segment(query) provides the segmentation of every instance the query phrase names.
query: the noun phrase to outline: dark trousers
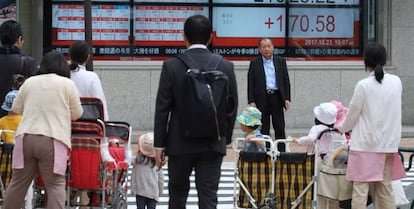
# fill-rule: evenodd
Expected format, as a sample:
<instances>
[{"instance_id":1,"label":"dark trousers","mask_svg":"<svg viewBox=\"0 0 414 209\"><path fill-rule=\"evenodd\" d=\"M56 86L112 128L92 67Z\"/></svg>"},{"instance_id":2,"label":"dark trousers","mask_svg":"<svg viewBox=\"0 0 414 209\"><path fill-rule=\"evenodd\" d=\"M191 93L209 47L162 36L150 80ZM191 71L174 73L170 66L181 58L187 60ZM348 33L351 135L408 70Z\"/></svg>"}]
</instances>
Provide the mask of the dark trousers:
<instances>
[{"instance_id":1,"label":"dark trousers","mask_svg":"<svg viewBox=\"0 0 414 209\"><path fill-rule=\"evenodd\" d=\"M261 133L266 135L270 135L270 120L273 126L275 137L274 135L274 139L286 139L285 130L284 107L284 101L282 101L279 91L275 91L275 94L266 94L266 101L264 105L260 105L263 107L258 107L262 114L262 122ZM285 151L285 144L278 144L278 151Z\"/></svg>"},{"instance_id":2,"label":"dark trousers","mask_svg":"<svg viewBox=\"0 0 414 209\"><path fill-rule=\"evenodd\" d=\"M136 195L136 201L137 209L155 209L157 201L156 200L145 197L138 195Z\"/></svg>"},{"instance_id":3,"label":"dark trousers","mask_svg":"<svg viewBox=\"0 0 414 209\"><path fill-rule=\"evenodd\" d=\"M206 153L187 154L183 155L169 156L168 161L168 171L169 181L168 185L169 191L169 209L185 209L189 190L190 188L190 182L189 178L194 168L195 176L195 181L198 197L198 204L200 209L216 209L218 200L217 197L218 186L221 173L221 166L223 158L222 154L210 152L204 152Z\"/></svg>"}]
</instances>

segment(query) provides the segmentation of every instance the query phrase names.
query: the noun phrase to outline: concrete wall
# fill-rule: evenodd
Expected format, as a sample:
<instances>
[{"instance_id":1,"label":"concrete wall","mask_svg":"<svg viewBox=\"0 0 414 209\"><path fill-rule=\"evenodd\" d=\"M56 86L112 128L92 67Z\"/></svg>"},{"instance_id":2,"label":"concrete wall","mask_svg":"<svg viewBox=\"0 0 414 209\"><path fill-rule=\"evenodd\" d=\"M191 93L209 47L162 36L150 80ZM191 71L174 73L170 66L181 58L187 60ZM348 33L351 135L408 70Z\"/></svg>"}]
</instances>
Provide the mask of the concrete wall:
<instances>
[{"instance_id":1,"label":"concrete wall","mask_svg":"<svg viewBox=\"0 0 414 209\"><path fill-rule=\"evenodd\" d=\"M286 114L286 122L287 128L309 128L313 123L314 116L312 111L314 106L322 102L329 101L333 99L340 101L347 105L352 95L356 82L367 75L362 62L288 62L288 67L291 81L292 103L292 107ZM102 80L103 86L108 102L109 115L111 120L119 120L128 122L132 125L134 129L143 130L147 130L152 129L155 104L155 99L157 91L162 62L145 62L141 61L127 62L96 61L94 64L95 70ZM247 104L247 71L249 62L243 61L236 61L235 64L239 96L239 113Z\"/></svg>"},{"instance_id":2,"label":"concrete wall","mask_svg":"<svg viewBox=\"0 0 414 209\"><path fill-rule=\"evenodd\" d=\"M112 120L119 120L131 123L134 129L141 130L147 130L152 129L155 103L155 99L162 62L132 61L113 62L109 61L94 62L95 71L101 78L108 102L109 112ZM342 102L347 105L352 95L354 87L357 81L366 76L363 63L342 61L332 62L305 62L293 61L287 63L291 79L292 91L292 109L286 113L287 128L309 128L313 123L312 109L317 104L334 99ZM390 58L389 67L386 71L399 75L403 83L403 125L414 125L414 81L414 73L413 69L414 63L414 1L410 0L401 0L397 1L387 0L376 0L378 13L377 18L378 27L377 32L378 40L386 45ZM40 59L42 54L43 1L33 0L29 1L19 0L19 20L23 25L26 34L24 52ZM247 104L246 91L248 62L237 61L235 65L239 88L239 100L240 106L239 111Z\"/></svg>"},{"instance_id":3,"label":"concrete wall","mask_svg":"<svg viewBox=\"0 0 414 209\"><path fill-rule=\"evenodd\" d=\"M396 67L397 72L395 73L399 75L403 83L403 124L414 125L414 59L414 1L410 0L400 0L391 5L392 18L389 31L391 35L391 55L392 65Z\"/></svg>"}]
</instances>

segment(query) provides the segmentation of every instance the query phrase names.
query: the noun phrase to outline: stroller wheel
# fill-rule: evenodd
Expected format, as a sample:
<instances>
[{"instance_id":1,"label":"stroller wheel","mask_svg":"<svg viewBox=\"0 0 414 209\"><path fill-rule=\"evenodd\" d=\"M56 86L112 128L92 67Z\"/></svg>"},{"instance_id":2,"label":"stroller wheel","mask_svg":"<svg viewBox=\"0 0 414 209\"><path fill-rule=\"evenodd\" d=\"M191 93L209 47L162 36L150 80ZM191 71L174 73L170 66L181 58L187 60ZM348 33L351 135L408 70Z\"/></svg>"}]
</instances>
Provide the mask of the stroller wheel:
<instances>
[{"instance_id":1,"label":"stroller wheel","mask_svg":"<svg viewBox=\"0 0 414 209\"><path fill-rule=\"evenodd\" d=\"M276 209L276 198L274 194L272 193L267 193L265 197L264 203L259 206L258 209Z\"/></svg>"},{"instance_id":2,"label":"stroller wheel","mask_svg":"<svg viewBox=\"0 0 414 209\"><path fill-rule=\"evenodd\" d=\"M257 208L260 209L276 209L276 206L273 204L266 203L261 205Z\"/></svg>"},{"instance_id":3,"label":"stroller wheel","mask_svg":"<svg viewBox=\"0 0 414 209\"><path fill-rule=\"evenodd\" d=\"M112 208L115 209L127 209L127 203L124 197L122 196L124 195L119 195L115 200Z\"/></svg>"}]
</instances>

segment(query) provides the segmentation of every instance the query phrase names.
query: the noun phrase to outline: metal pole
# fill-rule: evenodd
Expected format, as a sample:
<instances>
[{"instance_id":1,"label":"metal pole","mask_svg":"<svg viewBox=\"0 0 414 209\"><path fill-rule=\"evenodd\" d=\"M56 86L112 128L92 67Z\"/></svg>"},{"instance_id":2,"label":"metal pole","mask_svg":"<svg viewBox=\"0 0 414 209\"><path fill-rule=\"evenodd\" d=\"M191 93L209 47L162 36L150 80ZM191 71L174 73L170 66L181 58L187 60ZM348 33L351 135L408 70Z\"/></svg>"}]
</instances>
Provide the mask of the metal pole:
<instances>
[{"instance_id":1,"label":"metal pole","mask_svg":"<svg viewBox=\"0 0 414 209\"><path fill-rule=\"evenodd\" d=\"M90 57L86 64L87 70L93 71L93 56L92 33L92 9L91 0L85 0L84 3L84 15L85 33L85 40L89 45L91 50Z\"/></svg>"}]
</instances>

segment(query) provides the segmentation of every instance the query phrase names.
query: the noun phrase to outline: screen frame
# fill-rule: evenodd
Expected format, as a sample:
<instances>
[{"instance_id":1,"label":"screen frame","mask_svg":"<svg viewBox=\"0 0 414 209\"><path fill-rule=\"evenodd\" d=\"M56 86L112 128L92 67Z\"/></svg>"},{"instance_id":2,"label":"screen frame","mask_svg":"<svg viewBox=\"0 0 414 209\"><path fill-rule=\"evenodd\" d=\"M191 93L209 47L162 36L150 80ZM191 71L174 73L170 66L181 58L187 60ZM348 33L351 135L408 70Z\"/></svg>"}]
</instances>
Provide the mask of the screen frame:
<instances>
[{"instance_id":1,"label":"screen frame","mask_svg":"<svg viewBox=\"0 0 414 209\"><path fill-rule=\"evenodd\" d=\"M273 8L279 7L286 9L287 16L290 10L300 8L344 8L357 9L359 12L359 24L354 31L358 31L358 48L359 52L355 55L349 56L308 56L305 54L298 54L294 52L304 46L294 47L290 47L290 39L287 28L285 38L272 40L275 42L275 55L286 57L289 60L361 60L362 55L363 43L365 35L363 27L366 19L363 14L365 4L362 2L356 5L314 5L292 4L287 3L269 4L213 3L217 0L208 0L208 3L199 3L177 2L173 3L150 1L140 2L136 0L122 1L103 1L92 1L92 5L128 5L130 9L130 16L134 18L135 6L153 5L164 6L168 5L187 6L200 6L207 7L209 16L212 23L214 22L213 11L216 8L256 7ZM135 19L129 19L130 29L129 31L130 35L129 44L122 46L125 50L129 50L131 54L124 56L119 56L119 54L109 55L102 55L96 52L100 50L100 45L94 45L94 59L101 60L164 60L178 53L182 53L186 48L184 42L181 44L177 42L171 48L165 49L160 49L171 53L163 53L158 55L152 54L133 54L137 47L147 51L160 50L156 45L152 46L148 43L139 46L135 40L135 26L134 28ZM222 55L231 60L249 60L255 57L259 54L257 47L259 40L263 37L257 37L244 39L238 37L239 41L250 44L247 46L240 46L228 44L224 44L217 37L213 37L212 43L208 48L214 52ZM52 4L81 4L82 1L46 0L44 4L44 19L45 25L52 25L51 16L52 18ZM44 27L44 51L55 49L60 49L65 55L68 51L68 45L57 46L52 44L52 40L51 27ZM239 54L225 54L227 50L240 51L249 51L249 53L241 55ZM223 41L229 43L235 43L234 38L228 38L233 41ZM285 27L289 27L289 21L287 17ZM316 47L319 48L327 49L330 47Z\"/></svg>"}]
</instances>

